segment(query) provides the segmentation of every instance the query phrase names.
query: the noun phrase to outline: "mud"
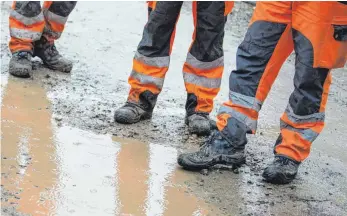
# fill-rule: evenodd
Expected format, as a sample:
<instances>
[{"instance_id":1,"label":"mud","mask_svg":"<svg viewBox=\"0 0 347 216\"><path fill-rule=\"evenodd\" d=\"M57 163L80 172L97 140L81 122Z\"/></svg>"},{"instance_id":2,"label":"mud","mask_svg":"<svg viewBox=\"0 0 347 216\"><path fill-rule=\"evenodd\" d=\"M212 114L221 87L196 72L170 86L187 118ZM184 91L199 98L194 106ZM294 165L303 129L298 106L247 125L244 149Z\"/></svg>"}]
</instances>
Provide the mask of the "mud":
<instances>
[{"instance_id":1,"label":"mud","mask_svg":"<svg viewBox=\"0 0 347 216\"><path fill-rule=\"evenodd\" d=\"M177 27L170 68L152 119L135 125L121 125L113 122L113 111L125 102L129 88L127 81L131 68L131 61L142 34L142 30L147 18L147 10L144 2L79 2L69 18L65 32L57 43L58 49L75 63L71 74L63 74L45 69L36 59L33 79L25 80L8 77L8 63L10 55L7 45L8 39L8 20L9 2L1 2L1 164L1 199L3 215L176 215L347 215L347 160L346 147L347 69L335 70L327 109L326 128L314 144L309 159L302 164L298 177L292 184L281 186L262 183L261 172L272 157L272 148L279 132L279 118L284 110L293 86L294 64L292 56L284 65L261 112L257 135L249 137L247 164L235 171L222 167L197 173L186 172L176 166L176 155L182 151L193 151L206 139L189 135L184 123L184 107L186 95L181 71L191 40L193 26L190 3L185 2ZM235 66L235 54L237 46L245 33L254 5L236 2L233 14L228 18L224 45L226 62L221 91L215 101L214 117L221 103L228 97L228 74Z\"/></svg>"}]
</instances>

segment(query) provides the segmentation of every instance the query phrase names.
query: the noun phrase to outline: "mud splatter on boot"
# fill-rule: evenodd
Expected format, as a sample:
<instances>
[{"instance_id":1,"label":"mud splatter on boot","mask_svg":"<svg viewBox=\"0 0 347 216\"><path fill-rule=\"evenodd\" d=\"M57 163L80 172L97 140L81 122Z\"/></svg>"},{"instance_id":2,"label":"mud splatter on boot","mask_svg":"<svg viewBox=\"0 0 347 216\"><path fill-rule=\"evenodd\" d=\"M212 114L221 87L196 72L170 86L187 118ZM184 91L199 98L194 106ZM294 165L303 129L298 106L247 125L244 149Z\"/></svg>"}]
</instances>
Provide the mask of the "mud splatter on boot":
<instances>
[{"instance_id":1,"label":"mud splatter on boot","mask_svg":"<svg viewBox=\"0 0 347 216\"><path fill-rule=\"evenodd\" d=\"M275 184L285 184L289 183L294 180L297 174L300 163L289 158L282 156L277 155L264 171L262 175L265 181Z\"/></svg>"},{"instance_id":2,"label":"mud splatter on boot","mask_svg":"<svg viewBox=\"0 0 347 216\"><path fill-rule=\"evenodd\" d=\"M200 136L209 135L211 132L211 122L209 116L209 114L203 113L195 113L187 117L186 115L186 117L185 121L188 126L188 129L190 133L200 135Z\"/></svg>"},{"instance_id":3,"label":"mud splatter on boot","mask_svg":"<svg viewBox=\"0 0 347 216\"><path fill-rule=\"evenodd\" d=\"M22 51L18 51L20 52L13 53L12 57L9 63L9 73L13 75L14 76L24 78L29 78L32 71L32 63L31 61L32 55L30 52Z\"/></svg>"},{"instance_id":4,"label":"mud splatter on boot","mask_svg":"<svg viewBox=\"0 0 347 216\"><path fill-rule=\"evenodd\" d=\"M206 169L218 164L234 166L238 166L245 163L245 156L244 149L237 149L230 143L225 139L219 131L215 131L210 137L208 141L203 145L202 145L198 151L190 153L184 153L179 155L178 160L179 165L186 169L193 170L197 170Z\"/></svg>"},{"instance_id":5,"label":"mud splatter on boot","mask_svg":"<svg viewBox=\"0 0 347 216\"><path fill-rule=\"evenodd\" d=\"M114 118L116 122L124 124L131 124L136 123L142 120L150 119L152 116L152 112L147 111L135 104L130 103L126 103L124 106L115 111L115 113Z\"/></svg>"},{"instance_id":6,"label":"mud splatter on boot","mask_svg":"<svg viewBox=\"0 0 347 216\"><path fill-rule=\"evenodd\" d=\"M32 56L36 56L40 58L47 67L53 70L57 70L62 72L69 73L72 69L73 65L71 61L61 56L57 50L54 41L49 41L44 37L40 37L42 38L38 41L34 42L34 55Z\"/></svg>"}]
</instances>

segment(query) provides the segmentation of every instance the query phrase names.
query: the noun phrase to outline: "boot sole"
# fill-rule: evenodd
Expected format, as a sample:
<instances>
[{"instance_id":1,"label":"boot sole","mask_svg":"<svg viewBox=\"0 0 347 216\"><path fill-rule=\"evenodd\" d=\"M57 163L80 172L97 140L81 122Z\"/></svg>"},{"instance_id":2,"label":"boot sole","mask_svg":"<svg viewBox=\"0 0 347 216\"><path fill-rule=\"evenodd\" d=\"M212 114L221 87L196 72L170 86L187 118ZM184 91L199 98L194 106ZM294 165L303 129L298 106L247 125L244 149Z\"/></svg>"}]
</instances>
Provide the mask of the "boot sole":
<instances>
[{"instance_id":1,"label":"boot sole","mask_svg":"<svg viewBox=\"0 0 347 216\"><path fill-rule=\"evenodd\" d=\"M151 119L152 115L151 112L149 115L148 113L143 115L142 115L138 118L134 119L130 119L126 116L119 114L115 114L115 117L114 118L116 122L123 124L133 124L144 120Z\"/></svg>"},{"instance_id":2,"label":"boot sole","mask_svg":"<svg viewBox=\"0 0 347 216\"><path fill-rule=\"evenodd\" d=\"M70 73L73 67L71 66L66 67L62 68L56 68L45 63L44 64L45 66L50 69L53 70L59 71L65 73Z\"/></svg>"},{"instance_id":3,"label":"boot sole","mask_svg":"<svg viewBox=\"0 0 347 216\"><path fill-rule=\"evenodd\" d=\"M188 160L190 161L185 160L183 157L179 156L177 161L179 165L188 170L197 170L206 169L212 167L216 165L238 166L239 166L245 163L246 162L246 158L245 157L239 158L230 157L229 155L219 155L217 156L212 158L212 160L208 161L207 161L204 163L198 163Z\"/></svg>"}]
</instances>

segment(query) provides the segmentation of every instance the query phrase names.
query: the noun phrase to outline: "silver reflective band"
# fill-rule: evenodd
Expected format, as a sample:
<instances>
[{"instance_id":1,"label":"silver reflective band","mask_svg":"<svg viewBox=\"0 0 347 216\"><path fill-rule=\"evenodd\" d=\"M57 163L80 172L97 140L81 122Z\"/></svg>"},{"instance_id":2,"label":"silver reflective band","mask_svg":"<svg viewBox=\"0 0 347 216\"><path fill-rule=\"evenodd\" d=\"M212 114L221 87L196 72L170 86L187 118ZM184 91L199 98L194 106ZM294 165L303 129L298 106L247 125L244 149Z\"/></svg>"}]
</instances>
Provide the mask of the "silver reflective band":
<instances>
[{"instance_id":1,"label":"silver reflective band","mask_svg":"<svg viewBox=\"0 0 347 216\"><path fill-rule=\"evenodd\" d=\"M147 65L149 65L157 67L169 67L170 59L170 57L169 56L159 57L147 57L141 54L137 51L135 54L134 58L139 61Z\"/></svg>"},{"instance_id":2,"label":"silver reflective band","mask_svg":"<svg viewBox=\"0 0 347 216\"><path fill-rule=\"evenodd\" d=\"M218 113L218 115L225 113L230 115L231 117L236 119L245 124L250 130L255 131L257 127L257 121L249 118L249 117L241 113L236 111L228 106L222 105L219 110Z\"/></svg>"},{"instance_id":3,"label":"silver reflective band","mask_svg":"<svg viewBox=\"0 0 347 216\"><path fill-rule=\"evenodd\" d=\"M164 83L164 78L159 78L146 75L139 73L133 70L130 76L135 79L139 81L140 83L145 84L153 84L159 88L161 90Z\"/></svg>"},{"instance_id":4,"label":"silver reflective band","mask_svg":"<svg viewBox=\"0 0 347 216\"><path fill-rule=\"evenodd\" d=\"M188 83L207 88L220 88L221 83L221 79L219 78L209 78L198 76L197 75L185 72L183 72L183 75L185 83Z\"/></svg>"},{"instance_id":5,"label":"silver reflective band","mask_svg":"<svg viewBox=\"0 0 347 216\"><path fill-rule=\"evenodd\" d=\"M224 56L221 57L213 61L209 62L203 62L198 60L192 55L188 52L186 62L190 65L196 68L201 69L210 69L222 66L224 66Z\"/></svg>"},{"instance_id":6,"label":"silver reflective band","mask_svg":"<svg viewBox=\"0 0 347 216\"><path fill-rule=\"evenodd\" d=\"M10 15L10 17L14 18L19 21L23 24L26 25L30 25L44 21L44 17L42 13L42 12L38 15L34 17L26 17L20 14L16 11L15 10L11 10Z\"/></svg>"},{"instance_id":7,"label":"silver reflective band","mask_svg":"<svg viewBox=\"0 0 347 216\"><path fill-rule=\"evenodd\" d=\"M44 13L45 18L49 21L53 21L64 25L67 21L68 17L63 17L53 13L47 9L45 9L43 13Z\"/></svg>"},{"instance_id":8,"label":"silver reflective band","mask_svg":"<svg viewBox=\"0 0 347 216\"><path fill-rule=\"evenodd\" d=\"M233 104L235 104L243 106L243 107L255 110L258 112L260 111L262 104L259 100L254 97L248 96L232 91L230 91L229 94L229 98Z\"/></svg>"},{"instance_id":9,"label":"silver reflective band","mask_svg":"<svg viewBox=\"0 0 347 216\"><path fill-rule=\"evenodd\" d=\"M285 111L286 112L289 119L291 121L295 123L308 123L323 122L325 119L325 113L321 112L319 113L315 113L308 115L301 116L294 114L294 113L290 105L288 105Z\"/></svg>"},{"instance_id":10,"label":"silver reflective band","mask_svg":"<svg viewBox=\"0 0 347 216\"><path fill-rule=\"evenodd\" d=\"M24 39L39 40L41 37L42 33L40 32L35 32L28 30L19 29L15 28L10 28L10 33L11 37L19 38L20 39Z\"/></svg>"},{"instance_id":11,"label":"silver reflective band","mask_svg":"<svg viewBox=\"0 0 347 216\"><path fill-rule=\"evenodd\" d=\"M301 129L295 128L282 121L281 120L280 127L282 129L287 129L296 132L300 134L302 138L312 143L318 136L319 134L314 131L310 129Z\"/></svg>"}]
</instances>

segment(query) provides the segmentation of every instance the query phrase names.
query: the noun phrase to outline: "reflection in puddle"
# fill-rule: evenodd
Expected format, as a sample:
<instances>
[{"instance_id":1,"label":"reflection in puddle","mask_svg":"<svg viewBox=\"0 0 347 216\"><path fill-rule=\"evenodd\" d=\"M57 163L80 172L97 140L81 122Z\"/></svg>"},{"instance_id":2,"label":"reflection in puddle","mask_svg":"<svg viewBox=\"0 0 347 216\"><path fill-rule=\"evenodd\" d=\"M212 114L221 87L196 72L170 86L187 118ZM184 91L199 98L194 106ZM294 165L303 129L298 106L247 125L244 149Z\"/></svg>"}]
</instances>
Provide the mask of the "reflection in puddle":
<instances>
[{"instance_id":1,"label":"reflection in puddle","mask_svg":"<svg viewBox=\"0 0 347 216\"><path fill-rule=\"evenodd\" d=\"M56 151L52 138L53 134L51 126L51 112L47 109L49 105L45 92L38 84L29 82L30 88L28 86L28 82L16 82L15 80L9 79L2 102L1 113L1 157L1 172L2 174L1 179L5 189L15 194L15 197L9 197L7 202L1 204L6 207L9 203L18 205L18 211L25 212L32 215L48 215L55 207L55 198L49 194L55 186L57 177L56 168L57 165L53 158Z\"/></svg>"},{"instance_id":2,"label":"reflection in puddle","mask_svg":"<svg viewBox=\"0 0 347 216\"><path fill-rule=\"evenodd\" d=\"M208 215L207 205L193 196L185 192L186 188L184 182L190 178L184 171L176 168L176 160L177 152L175 148L165 146L157 144L147 144L132 140L96 134L78 129L65 126L57 128L51 124L52 115L49 110L49 102L42 87L32 81L21 82L10 79L7 86L2 102L1 115L2 133L1 138L2 162L1 166L2 178L2 188L12 193L2 201L2 206L15 206L18 212L34 215L174 215Z\"/></svg>"}]
</instances>

